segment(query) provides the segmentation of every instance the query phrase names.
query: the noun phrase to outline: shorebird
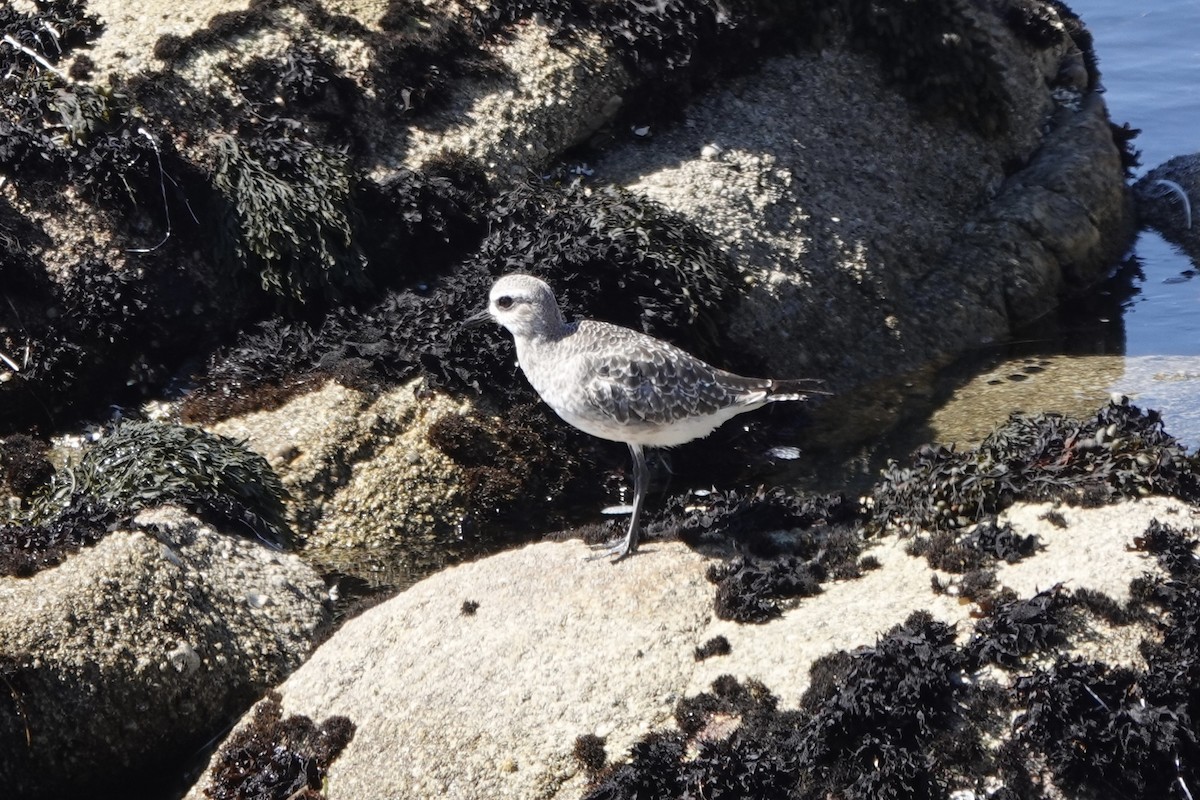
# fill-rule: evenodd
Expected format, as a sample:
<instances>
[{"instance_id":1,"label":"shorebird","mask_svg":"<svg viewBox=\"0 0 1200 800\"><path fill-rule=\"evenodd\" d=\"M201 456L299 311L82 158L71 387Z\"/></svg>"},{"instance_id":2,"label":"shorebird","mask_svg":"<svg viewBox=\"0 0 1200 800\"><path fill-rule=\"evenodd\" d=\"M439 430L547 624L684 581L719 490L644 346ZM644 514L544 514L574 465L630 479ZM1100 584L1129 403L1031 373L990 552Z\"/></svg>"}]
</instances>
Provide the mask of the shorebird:
<instances>
[{"instance_id":1,"label":"shorebird","mask_svg":"<svg viewBox=\"0 0 1200 800\"><path fill-rule=\"evenodd\" d=\"M614 563L636 552L639 539L639 519L649 484L643 448L677 446L706 436L730 418L774 401L805 400L822 382L808 379L778 380L745 377L716 368L668 342L621 326L593 320L566 322L550 287L539 278L514 273L497 279L490 291L487 309L467 319L468 324L492 320L513 334L519 366L542 400L569 424L596 437L628 444L634 467L634 498L630 522L625 538L606 545L596 557L615 556Z\"/></svg>"}]
</instances>

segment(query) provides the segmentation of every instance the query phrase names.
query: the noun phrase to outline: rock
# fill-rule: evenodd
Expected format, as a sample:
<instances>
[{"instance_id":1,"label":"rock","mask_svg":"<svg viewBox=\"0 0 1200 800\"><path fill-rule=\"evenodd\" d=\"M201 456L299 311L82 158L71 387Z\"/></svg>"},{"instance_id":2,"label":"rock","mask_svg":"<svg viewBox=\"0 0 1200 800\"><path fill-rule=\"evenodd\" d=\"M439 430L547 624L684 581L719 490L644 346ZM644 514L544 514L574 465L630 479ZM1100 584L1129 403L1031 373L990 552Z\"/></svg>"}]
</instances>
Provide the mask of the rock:
<instances>
[{"instance_id":1,"label":"rock","mask_svg":"<svg viewBox=\"0 0 1200 800\"><path fill-rule=\"evenodd\" d=\"M325 790L329 798L438 797L475 798L578 797L589 780L573 754L577 736L603 736L610 759L622 760L629 746L652 730L670 727L677 702L707 689L722 675L763 682L787 709L797 705L810 684L809 669L817 659L843 649L873 645L878 635L921 608L955 627L960 643L971 638L979 608L954 596L932 592L929 564L904 553L902 540L889 535L868 550L882 565L859 579L832 583L822 594L799 601L776 620L760 625L740 625L711 618L713 589L703 576L710 560L675 543L651 543L636 557L616 565L583 561L586 550L575 543L539 544L445 570L348 622L279 688L283 712L319 719L345 717L356 727L354 738L330 768ZM1000 571L999 581L1023 597L1065 581L1071 592L1089 588L1123 597L1132 578L1160 572L1150 557L1130 547L1153 518L1185 531L1196 529L1197 510L1178 501L1158 498L1095 509L1060 508L1062 524L1047 522L1048 504L1013 506L1005 517L1022 533L1037 533L1046 549ZM1113 664L1140 662L1136 644L1145 629L1116 629L1096 620L1075 644ZM729 640L730 654L698 661L695 649L718 634ZM188 795L200 800L206 777Z\"/></svg>"},{"instance_id":2,"label":"rock","mask_svg":"<svg viewBox=\"0 0 1200 800\"><path fill-rule=\"evenodd\" d=\"M43 798L97 794L147 785L178 773L179 765L221 729L231 713L248 706L303 661L326 617L324 583L294 555L284 555L250 541L218 533L177 508L163 507L139 513L132 527L112 533L58 565L28 578L0 578L0 674L6 687L0 713L0 737L6 756L0 760L0 779L14 797Z\"/></svg>"},{"instance_id":3,"label":"rock","mask_svg":"<svg viewBox=\"0 0 1200 800\"><path fill-rule=\"evenodd\" d=\"M1146 224L1160 232L1168 240L1185 250L1194 263L1200 263L1200 154L1189 154L1175 157L1151 170L1138 180L1133 189L1140 219Z\"/></svg>"},{"instance_id":4,"label":"rock","mask_svg":"<svg viewBox=\"0 0 1200 800\"><path fill-rule=\"evenodd\" d=\"M217 2L197 6L185 21L160 2L137 7L99 0L87 7L14 16L18 32L62 29L62 47L34 58L6 47L5 115L20 142L0 163L11 177L0 189L4 277L17 299L1 311L0 430L157 392L181 364L196 362L270 307L282 309L273 321L302 328L331 309L362 309L392 291L443 301L510 198L504 192L531 174L592 175L591 184L626 186L705 230L736 265L745 300L729 312L733 346L770 373L830 375L847 386L906 370L1000 337L1096 279L1130 234L1122 171L1098 93L1089 36L1066 7L1026 2L994 11L953 2L897 7L886 19L858 6L764 4L741 8L564 4L533 13L527 6L341 0L290 6ZM602 243L645 232L600 214L580 235ZM407 377L438 374L440 353L408 353ZM528 250L518 239L507 252L489 252L484 270L513 268ZM646 259L611 265L615 275L656 268ZM336 371L338 356L327 351L306 369ZM592 166L574 160L579 144L595 148ZM539 256L537 268L553 273L553 255Z\"/></svg>"},{"instance_id":5,"label":"rock","mask_svg":"<svg viewBox=\"0 0 1200 800\"><path fill-rule=\"evenodd\" d=\"M427 441L430 426L446 415L465 413L465 404L443 395L422 396L417 393L420 381L413 381L373 399L331 381L321 388L298 396L279 407L232 418L210 426L212 431L242 441L268 459L290 493L305 560L324 571L354 576L376 586L406 585L465 553L456 525L465 513L463 469Z\"/></svg>"},{"instance_id":6,"label":"rock","mask_svg":"<svg viewBox=\"0 0 1200 800\"><path fill-rule=\"evenodd\" d=\"M1042 74L1014 54L1013 91L1023 112L1006 136L982 137L943 119L931 119L888 88L872 56L838 49L768 60L761 69L704 94L686 110L684 121L643 146L614 148L592 165L598 175L662 204L717 238L744 277L742 303L733 307L729 327L736 346L757 356L773 374L837 376L851 384L914 368L965 346L1004 339L1012 329L1049 312L1065 296L1097 283L1133 237L1132 214L1104 105L1097 93L1084 94L1075 107L1054 107ZM720 143L721 158L704 155L707 141ZM859 114L864 98L872 105L869 117Z\"/></svg>"}]
</instances>

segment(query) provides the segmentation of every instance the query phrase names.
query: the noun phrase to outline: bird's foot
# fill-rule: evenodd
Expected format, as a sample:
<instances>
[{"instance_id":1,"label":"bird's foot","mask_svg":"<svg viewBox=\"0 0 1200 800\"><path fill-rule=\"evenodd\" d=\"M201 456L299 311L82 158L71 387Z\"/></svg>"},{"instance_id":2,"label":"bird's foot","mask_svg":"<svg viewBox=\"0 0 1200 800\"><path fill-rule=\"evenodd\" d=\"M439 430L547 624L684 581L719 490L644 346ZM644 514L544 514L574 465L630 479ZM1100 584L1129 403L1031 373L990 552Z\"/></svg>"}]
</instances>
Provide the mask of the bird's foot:
<instances>
[{"instance_id":1,"label":"bird's foot","mask_svg":"<svg viewBox=\"0 0 1200 800\"><path fill-rule=\"evenodd\" d=\"M631 547L628 538L623 538L615 541L589 546L594 550L600 551L586 558L585 561L595 561L603 558L614 557L612 563L617 563L636 552L636 547Z\"/></svg>"}]
</instances>

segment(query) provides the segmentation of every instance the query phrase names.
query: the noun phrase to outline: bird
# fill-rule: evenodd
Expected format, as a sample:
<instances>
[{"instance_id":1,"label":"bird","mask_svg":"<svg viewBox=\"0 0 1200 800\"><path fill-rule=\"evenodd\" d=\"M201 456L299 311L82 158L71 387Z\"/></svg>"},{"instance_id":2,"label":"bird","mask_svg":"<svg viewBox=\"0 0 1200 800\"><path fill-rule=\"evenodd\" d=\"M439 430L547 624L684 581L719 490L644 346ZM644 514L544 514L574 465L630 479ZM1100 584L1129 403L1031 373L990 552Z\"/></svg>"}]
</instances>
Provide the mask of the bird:
<instances>
[{"instance_id":1,"label":"bird","mask_svg":"<svg viewBox=\"0 0 1200 800\"><path fill-rule=\"evenodd\" d=\"M493 320L512 334L519 366L539 397L568 424L595 437L627 444L633 460L634 499L626 537L607 544L595 558L612 556L614 564L638 551L639 522L648 487L645 448L677 446L707 436L727 420L772 402L806 400L811 394L828 394L818 389L824 382L810 379L775 380L745 377L712 366L671 343L625 327L591 319L567 322L548 283L527 274L507 274L496 280L489 291L487 308L466 320L471 325Z\"/></svg>"}]
</instances>

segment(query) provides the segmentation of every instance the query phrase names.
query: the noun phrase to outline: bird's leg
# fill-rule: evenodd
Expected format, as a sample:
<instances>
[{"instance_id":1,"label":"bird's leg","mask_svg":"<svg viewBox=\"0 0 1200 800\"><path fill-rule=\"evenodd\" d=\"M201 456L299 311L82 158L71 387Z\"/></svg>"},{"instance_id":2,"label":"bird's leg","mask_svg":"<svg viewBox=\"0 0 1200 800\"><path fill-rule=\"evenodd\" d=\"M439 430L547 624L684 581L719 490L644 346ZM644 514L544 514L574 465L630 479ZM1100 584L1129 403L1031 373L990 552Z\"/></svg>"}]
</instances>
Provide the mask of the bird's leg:
<instances>
[{"instance_id":1,"label":"bird's leg","mask_svg":"<svg viewBox=\"0 0 1200 800\"><path fill-rule=\"evenodd\" d=\"M592 557L592 559L615 556L613 564L636 552L639 538L639 527L640 515L648 488L648 474L642 445L629 443L629 447L633 458L634 474L634 499L629 527L625 539L606 546L604 551Z\"/></svg>"}]
</instances>

